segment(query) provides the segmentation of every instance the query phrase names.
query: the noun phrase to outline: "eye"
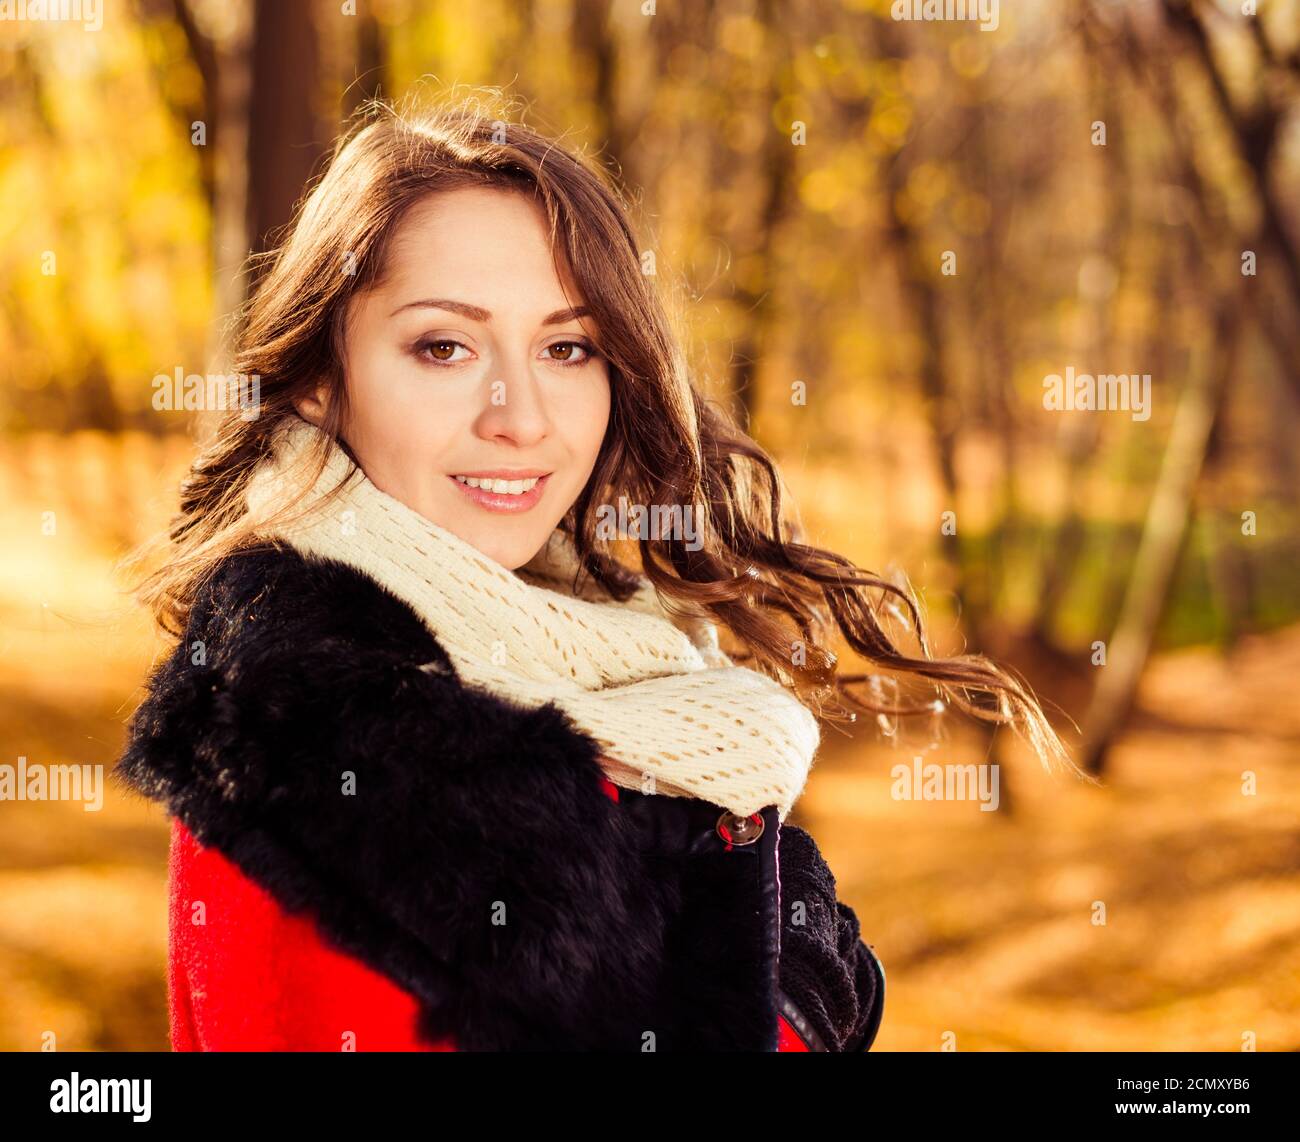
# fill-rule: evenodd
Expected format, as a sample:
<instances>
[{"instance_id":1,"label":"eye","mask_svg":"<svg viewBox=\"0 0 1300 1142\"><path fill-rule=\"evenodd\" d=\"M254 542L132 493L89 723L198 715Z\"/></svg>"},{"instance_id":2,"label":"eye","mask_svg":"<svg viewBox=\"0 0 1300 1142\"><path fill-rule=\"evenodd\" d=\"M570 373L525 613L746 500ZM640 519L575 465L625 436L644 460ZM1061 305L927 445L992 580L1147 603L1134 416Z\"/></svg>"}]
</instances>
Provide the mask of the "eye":
<instances>
[{"instance_id":1,"label":"eye","mask_svg":"<svg viewBox=\"0 0 1300 1142\"><path fill-rule=\"evenodd\" d=\"M427 338L419 341L413 347L413 352L418 359L440 365L460 363L449 355L443 355L453 353L456 347L468 349L463 343L449 338Z\"/></svg>"},{"instance_id":2,"label":"eye","mask_svg":"<svg viewBox=\"0 0 1300 1142\"><path fill-rule=\"evenodd\" d=\"M557 358L551 358L564 367L575 367L589 363L597 354L594 346L586 340L574 340L562 341L554 343L547 347L547 352L559 349L571 354L574 349L582 350L583 355L575 359L570 356L564 356Z\"/></svg>"}]
</instances>

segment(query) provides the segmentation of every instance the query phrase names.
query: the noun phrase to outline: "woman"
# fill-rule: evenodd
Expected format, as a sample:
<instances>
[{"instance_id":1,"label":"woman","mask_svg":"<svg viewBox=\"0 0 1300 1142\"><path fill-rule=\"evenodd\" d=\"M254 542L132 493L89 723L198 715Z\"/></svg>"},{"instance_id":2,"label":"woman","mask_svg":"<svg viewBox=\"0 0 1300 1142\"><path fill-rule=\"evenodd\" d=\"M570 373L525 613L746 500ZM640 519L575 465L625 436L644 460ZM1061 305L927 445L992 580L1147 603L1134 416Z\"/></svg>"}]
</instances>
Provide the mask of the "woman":
<instances>
[{"instance_id":1,"label":"woman","mask_svg":"<svg viewBox=\"0 0 1300 1142\"><path fill-rule=\"evenodd\" d=\"M832 553L793 542L770 458L693 389L618 197L587 164L531 130L467 105L409 118L384 109L342 142L242 316L236 372L260 378L259 415L232 411L186 480L164 563L140 588L162 626L180 640L151 678L117 772L130 787L165 804L172 816L170 1008L176 1049L868 1050L880 1023L885 976L808 834L784 821L803 787L819 741L817 718L874 708L852 696L828 646L832 621L854 649L898 673L932 684L961 709L1023 730L1048 762L1063 754L1039 708L1015 680L979 658L907 657L876 618L882 599L911 600ZM639 574L617 559L616 538L636 539ZM720 625L740 644L734 662L717 642Z\"/></svg>"}]
</instances>

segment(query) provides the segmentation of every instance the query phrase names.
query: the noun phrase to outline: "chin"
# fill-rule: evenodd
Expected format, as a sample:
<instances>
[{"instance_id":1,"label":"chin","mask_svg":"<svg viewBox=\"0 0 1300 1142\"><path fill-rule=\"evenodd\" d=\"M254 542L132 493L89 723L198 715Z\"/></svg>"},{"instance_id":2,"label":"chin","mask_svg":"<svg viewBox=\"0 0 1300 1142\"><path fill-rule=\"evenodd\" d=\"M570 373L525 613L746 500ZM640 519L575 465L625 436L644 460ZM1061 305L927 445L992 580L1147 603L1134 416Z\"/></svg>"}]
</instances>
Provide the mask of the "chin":
<instances>
[{"instance_id":1,"label":"chin","mask_svg":"<svg viewBox=\"0 0 1300 1142\"><path fill-rule=\"evenodd\" d=\"M520 529L517 534L504 534L511 529L501 527L494 532L460 536L479 551L499 564L507 570L513 571L530 561L542 546L553 529L548 529L541 537L535 537L536 528Z\"/></svg>"}]
</instances>

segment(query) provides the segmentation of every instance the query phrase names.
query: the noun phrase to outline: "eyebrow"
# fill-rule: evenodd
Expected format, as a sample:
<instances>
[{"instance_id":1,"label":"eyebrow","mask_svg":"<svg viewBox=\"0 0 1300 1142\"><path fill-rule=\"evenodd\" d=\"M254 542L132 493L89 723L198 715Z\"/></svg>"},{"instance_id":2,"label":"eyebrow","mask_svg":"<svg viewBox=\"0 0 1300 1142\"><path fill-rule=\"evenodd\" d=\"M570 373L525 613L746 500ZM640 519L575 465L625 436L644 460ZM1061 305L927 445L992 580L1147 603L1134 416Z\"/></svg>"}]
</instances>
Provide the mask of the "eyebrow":
<instances>
[{"instance_id":1,"label":"eyebrow","mask_svg":"<svg viewBox=\"0 0 1300 1142\"><path fill-rule=\"evenodd\" d=\"M420 308L435 308L457 313L478 322L485 323L491 320L492 314L487 309L468 303L446 298L414 300L399 307L391 313L390 317L409 309ZM584 305L555 311L543 319L541 325L552 325L561 324L582 317L591 315L591 310Z\"/></svg>"}]
</instances>

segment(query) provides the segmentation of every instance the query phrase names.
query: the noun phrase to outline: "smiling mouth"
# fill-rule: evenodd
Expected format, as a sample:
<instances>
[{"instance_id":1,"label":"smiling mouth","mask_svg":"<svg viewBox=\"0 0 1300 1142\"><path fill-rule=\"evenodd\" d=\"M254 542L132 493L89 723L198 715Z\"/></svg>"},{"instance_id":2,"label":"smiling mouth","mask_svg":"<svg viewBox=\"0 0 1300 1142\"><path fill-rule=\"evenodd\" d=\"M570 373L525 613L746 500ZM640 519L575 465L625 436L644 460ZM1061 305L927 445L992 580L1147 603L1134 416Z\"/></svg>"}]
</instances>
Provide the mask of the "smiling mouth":
<instances>
[{"instance_id":1,"label":"smiling mouth","mask_svg":"<svg viewBox=\"0 0 1300 1142\"><path fill-rule=\"evenodd\" d=\"M485 510L498 513L518 513L528 511L541 500L546 489L551 472L541 476L533 476L511 480L502 478L476 477L454 475L448 476L472 503Z\"/></svg>"},{"instance_id":2,"label":"smiling mouth","mask_svg":"<svg viewBox=\"0 0 1300 1142\"><path fill-rule=\"evenodd\" d=\"M461 476L457 475L451 478L471 488L478 488L494 494L521 495L529 491L546 477L532 477L515 480Z\"/></svg>"}]
</instances>

